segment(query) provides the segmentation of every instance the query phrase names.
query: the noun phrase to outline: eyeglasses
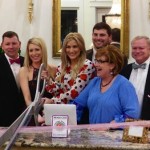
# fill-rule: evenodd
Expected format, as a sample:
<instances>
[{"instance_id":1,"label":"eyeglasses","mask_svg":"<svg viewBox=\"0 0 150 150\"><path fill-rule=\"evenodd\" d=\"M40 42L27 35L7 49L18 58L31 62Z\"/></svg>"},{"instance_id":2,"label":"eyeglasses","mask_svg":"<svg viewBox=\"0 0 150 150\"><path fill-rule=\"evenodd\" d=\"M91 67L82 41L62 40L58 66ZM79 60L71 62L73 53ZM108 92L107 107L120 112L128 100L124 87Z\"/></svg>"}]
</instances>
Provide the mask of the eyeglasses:
<instances>
[{"instance_id":1,"label":"eyeglasses","mask_svg":"<svg viewBox=\"0 0 150 150\"><path fill-rule=\"evenodd\" d=\"M102 64L108 62L107 60L103 60L99 59L100 60L95 59L95 61L94 59L95 63Z\"/></svg>"}]
</instances>

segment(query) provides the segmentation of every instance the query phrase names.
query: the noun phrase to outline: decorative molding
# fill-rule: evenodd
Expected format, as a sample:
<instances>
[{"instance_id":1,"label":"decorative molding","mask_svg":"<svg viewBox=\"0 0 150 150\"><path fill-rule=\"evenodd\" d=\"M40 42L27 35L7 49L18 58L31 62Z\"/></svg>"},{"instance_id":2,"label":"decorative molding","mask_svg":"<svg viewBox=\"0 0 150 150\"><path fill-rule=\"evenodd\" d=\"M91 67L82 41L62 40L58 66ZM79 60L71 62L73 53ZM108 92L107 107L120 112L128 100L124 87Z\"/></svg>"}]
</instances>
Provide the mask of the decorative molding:
<instances>
[{"instance_id":1,"label":"decorative molding","mask_svg":"<svg viewBox=\"0 0 150 150\"><path fill-rule=\"evenodd\" d=\"M90 0L90 6L93 7L111 7L112 5L112 0Z\"/></svg>"},{"instance_id":2,"label":"decorative molding","mask_svg":"<svg viewBox=\"0 0 150 150\"><path fill-rule=\"evenodd\" d=\"M32 22L33 18L33 4L32 0L28 0L28 19L30 23Z\"/></svg>"}]
</instances>

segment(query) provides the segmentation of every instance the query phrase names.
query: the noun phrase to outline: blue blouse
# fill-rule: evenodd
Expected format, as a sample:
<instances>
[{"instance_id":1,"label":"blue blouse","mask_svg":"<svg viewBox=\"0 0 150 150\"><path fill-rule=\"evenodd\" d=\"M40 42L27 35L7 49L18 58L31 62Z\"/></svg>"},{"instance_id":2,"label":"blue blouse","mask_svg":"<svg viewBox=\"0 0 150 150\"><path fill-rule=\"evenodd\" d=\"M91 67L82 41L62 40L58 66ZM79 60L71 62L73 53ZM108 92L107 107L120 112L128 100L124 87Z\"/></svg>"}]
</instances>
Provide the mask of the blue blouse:
<instances>
[{"instance_id":1,"label":"blue blouse","mask_svg":"<svg viewBox=\"0 0 150 150\"><path fill-rule=\"evenodd\" d=\"M131 118L135 118L135 119L139 118L139 105L137 96L134 88L132 84L125 78L121 75L117 75L117 76L111 86L108 90L102 93L100 89L101 79L100 77L96 77L90 81L90 82L75 100L75 103L80 105L84 107L88 107L89 111L89 118L90 124L101 123L108 123L115 119L116 116L127 116Z\"/></svg>"}]
</instances>

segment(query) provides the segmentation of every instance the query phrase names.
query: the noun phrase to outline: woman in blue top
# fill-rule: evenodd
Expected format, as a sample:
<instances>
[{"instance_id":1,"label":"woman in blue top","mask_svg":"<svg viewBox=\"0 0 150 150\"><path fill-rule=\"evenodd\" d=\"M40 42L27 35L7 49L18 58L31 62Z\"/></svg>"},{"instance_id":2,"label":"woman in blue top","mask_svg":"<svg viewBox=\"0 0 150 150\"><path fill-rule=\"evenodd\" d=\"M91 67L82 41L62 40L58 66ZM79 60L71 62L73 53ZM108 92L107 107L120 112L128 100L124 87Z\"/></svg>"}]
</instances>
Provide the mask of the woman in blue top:
<instances>
[{"instance_id":1,"label":"woman in blue top","mask_svg":"<svg viewBox=\"0 0 150 150\"><path fill-rule=\"evenodd\" d=\"M79 95L75 100L75 103L78 107L78 104L84 107L88 107L89 111L89 120L90 124L101 123L108 123L113 121L118 122L126 121L125 120L125 118L136 118L136 120L139 116L139 105L136 93L134 88L132 84L125 78L121 75L118 74L121 70L123 66L123 58L118 48L112 45L108 45L108 46L102 48L98 50L96 54L95 65L97 73L97 77L91 80L89 84L85 88Z\"/></svg>"}]
</instances>

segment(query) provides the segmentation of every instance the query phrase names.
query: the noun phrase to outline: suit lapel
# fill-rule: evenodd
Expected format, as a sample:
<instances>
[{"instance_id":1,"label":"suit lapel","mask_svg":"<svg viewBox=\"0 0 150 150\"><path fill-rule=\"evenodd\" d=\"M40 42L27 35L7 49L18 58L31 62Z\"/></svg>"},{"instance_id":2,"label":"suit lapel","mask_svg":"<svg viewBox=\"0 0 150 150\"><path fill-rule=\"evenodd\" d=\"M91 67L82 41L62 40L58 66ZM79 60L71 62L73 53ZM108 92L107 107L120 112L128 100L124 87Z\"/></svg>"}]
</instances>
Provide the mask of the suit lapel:
<instances>
[{"instance_id":1,"label":"suit lapel","mask_svg":"<svg viewBox=\"0 0 150 150\"><path fill-rule=\"evenodd\" d=\"M91 50L88 50L86 54L86 58L92 61L93 51L93 49L89 49Z\"/></svg>"},{"instance_id":2,"label":"suit lapel","mask_svg":"<svg viewBox=\"0 0 150 150\"><path fill-rule=\"evenodd\" d=\"M12 77L15 79L13 75L13 73L10 66L8 61L6 57L5 56L4 54L2 58L1 56L1 58L3 62L3 68L7 74L5 75L10 76L8 77L12 79Z\"/></svg>"},{"instance_id":3,"label":"suit lapel","mask_svg":"<svg viewBox=\"0 0 150 150\"><path fill-rule=\"evenodd\" d=\"M22 68L24 62L24 58L21 56L19 56L20 60L20 64Z\"/></svg>"},{"instance_id":4,"label":"suit lapel","mask_svg":"<svg viewBox=\"0 0 150 150\"><path fill-rule=\"evenodd\" d=\"M129 80L131 74L132 68L132 64L127 65L125 68L124 67L120 74L127 78Z\"/></svg>"},{"instance_id":5,"label":"suit lapel","mask_svg":"<svg viewBox=\"0 0 150 150\"><path fill-rule=\"evenodd\" d=\"M146 83L144 91L143 101L141 114L141 118L146 120L150 120L150 114L149 116L150 112L150 96L149 98L150 94L150 66L149 64L148 75L147 73Z\"/></svg>"},{"instance_id":6,"label":"suit lapel","mask_svg":"<svg viewBox=\"0 0 150 150\"><path fill-rule=\"evenodd\" d=\"M14 84L14 88L15 87L18 89L15 78L10 66L8 61L6 57L5 56L4 54L2 58L1 56L1 58L3 62L3 68L4 72L8 78L8 80L10 84Z\"/></svg>"},{"instance_id":7,"label":"suit lapel","mask_svg":"<svg viewBox=\"0 0 150 150\"><path fill-rule=\"evenodd\" d=\"M144 94L144 98L146 95L145 94L149 92L150 92L150 64L149 67L146 81L145 89L144 92L145 90Z\"/></svg>"}]
</instances>

